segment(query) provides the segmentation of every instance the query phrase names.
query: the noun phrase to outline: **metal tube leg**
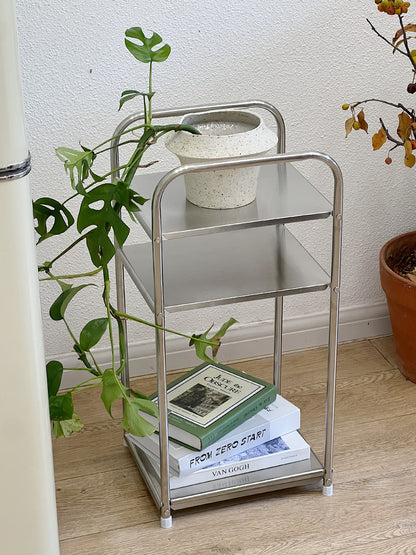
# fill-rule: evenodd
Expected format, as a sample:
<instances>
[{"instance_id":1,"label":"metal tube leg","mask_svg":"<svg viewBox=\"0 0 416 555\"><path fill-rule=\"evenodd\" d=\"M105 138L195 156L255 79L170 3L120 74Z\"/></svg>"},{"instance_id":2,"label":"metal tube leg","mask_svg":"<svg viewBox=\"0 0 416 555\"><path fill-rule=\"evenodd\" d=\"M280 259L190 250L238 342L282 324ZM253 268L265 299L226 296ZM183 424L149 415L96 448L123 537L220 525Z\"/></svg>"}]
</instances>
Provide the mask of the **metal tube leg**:
<instances>
[{"instance_id":1,"label":"metal tube leg","mask_svg":"<svg viewBox=\"0 0 416 555\"><path fill-rule=\"evenodd\" d=\"M159 429L160 469L160 477L161 497L160 518L162 528L170 528L172 525L172 519L170 505L169 463L168 440L167 401L166 389L167 385L166 380L166 349L165 334L164 330L156 329L156 347L158 378L158 399L160 420ZM164 313L160 313L156 315L156 324L165 328L165 320Z\"/></svg>"},{"instance_id":2,"label":"metal tube leg","mask_svg":"<svg viewBox=\"0 0 416 555\"><path fill-rule=\"evenodd\" d=\"M161 528L170 528L172 524L170 497L169 466L168 423L168 417L166 363L165 317L163 263L163 247L161 213L161 194L157 195L155 191L152 204L152 240L153 262L154 292L154 309L156 326L156 347L158 390L159 424L160 481L160 494L161 498L160 515Z\"/></svg>"},{"instance_id":3,"label":"metal tube leg","mask_svg":"<svg viewBox=\"0 0 416 555\"><path fill-rule=\"evenodd\" d=\"M325 445L323 491L323 495L332 495L333 489L333 452L334 436L335 414L335 392L337 361L338 330L339 314L340 280L341 252L342 240L342 190L343 184L341 171L336 164L332 162L332 170L335 179L332 248L331 279L328 352L327 391L326 414L326 430Z\"/></svg>"},{"instance_id":4,"label":"metal tube leg","mask_svg":"<svg viewBox=\"0 0 416 555\"><path fill-rule=\"evenodd\" d=\"M282 341L283 319L283 298L284 297L280 296L275 298L275 317L274 340L274 372L273 376L274 382L277 388L277 393L280 394L281 392L281 376L282 354Z\"/></svg>"},{"instance_id":5,"label":"metal tube leg","mask_svg":"<svg viewBox=\"0 0 416 555\"><path fill-rule=\"evenodd\" d=\"M334 426L335 420L335 385L337 358L338 329L339 307L339 286L331 288L330 311L328 361L328 374L326 421L325 455L324 462L325 471L323 487L323 491L324 495L332 495L333 459Z\"/></svg>"}]
</instances>

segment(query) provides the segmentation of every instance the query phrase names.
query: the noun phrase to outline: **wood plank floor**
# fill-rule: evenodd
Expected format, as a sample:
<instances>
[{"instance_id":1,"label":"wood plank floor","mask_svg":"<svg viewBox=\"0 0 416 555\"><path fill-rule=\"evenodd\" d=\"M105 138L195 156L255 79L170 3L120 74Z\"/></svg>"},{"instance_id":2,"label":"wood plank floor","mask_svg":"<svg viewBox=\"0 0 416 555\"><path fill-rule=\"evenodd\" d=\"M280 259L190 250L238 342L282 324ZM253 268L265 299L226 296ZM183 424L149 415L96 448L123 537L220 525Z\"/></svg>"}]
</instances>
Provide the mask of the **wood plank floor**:
<instances>
[{"instance_id":1,"label":"wood plank floor","mask_svg":"<svg viewBox=\"0 0 416 555\"><path fill-rule=\"evenodd\" d=\"M416 555L416 384L406 381L398 371L391 337L386 337L341 345L339 349L334 466L334 496L325 498L318 487L292 489L174 513L173 528L163 531L159 525L159 515L127 449L123 446L120 425L120 407L114 411L116 419L112 422L99 401L99 391L89 390L77 396L76 411L86 425L82 432L67 439L54 439L54 457L57 499L62 555L178 554L183 555L205 554L366 555ZM301 408L303 433L320 457L322 453L324 422L322 409L325 395L326 348L285 355L281 393ZM238 362L234 366L269 380L271 376L271 358ZM135 378L135 387L149 394L156 388L154 377Z\"/></svg>"}]
</instances>

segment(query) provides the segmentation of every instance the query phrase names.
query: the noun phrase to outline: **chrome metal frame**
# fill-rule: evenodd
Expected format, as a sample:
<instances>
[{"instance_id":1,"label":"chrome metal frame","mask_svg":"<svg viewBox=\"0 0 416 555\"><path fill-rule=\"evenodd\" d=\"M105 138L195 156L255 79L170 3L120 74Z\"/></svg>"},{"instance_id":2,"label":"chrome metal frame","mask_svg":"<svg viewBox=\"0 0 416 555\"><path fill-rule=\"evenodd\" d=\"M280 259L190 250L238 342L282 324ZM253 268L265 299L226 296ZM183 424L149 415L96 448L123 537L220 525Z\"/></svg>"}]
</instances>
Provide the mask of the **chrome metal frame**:
<instances>
[{"instance_id":1,"label":"chrome metal frame","mask_svg":"<svg viewBox=\"0 0 416 555\"><path fill-rule=\"evenodd\" d=\"M202 111L242 108L263 108L273 115L276 121L278 137L278 153L272 156L235 158L198 164L189 164L178 167L165 174L159 182L154 192L152 202L152 236L155 318L156 324L161 327L156 330L156 346L159 408L160 414L160 506L162 523L171 519L171 494L169 484L169 468L166 375L166 351L165 332L161 328L165 327L165 313L163 263L162 202L163 195L169 184L177 178L188 173L227 168L237 168L258 165L316 160L327 165L332 172L334 184L331 275L330 290L330 321L329 328L326 415L325 454L323 469L323 488L332 488L335 391L338 332L342 219L343 182L340 168L332 158L325 154L313 152L285 154L285 128L283 119L279 111L272 105L262 101L248 101L235 103L195 106L155 112L153 118L167 118ZM280 393L281 378L283 303L283 296L276 296L275 305L274 381ZM117 127L112 145L111 168L113 172L119 165L119 135L135 122L144 118L144 113L139 113L128 117ZM119 258L116 264L116 275L119 310L125 312L123 264ZM126 385L128 382L128 361L126 361L126 368L122 378ZM318 475L315 468L310 475L316 479ZM150 483L153 492L156 487ZM119 177L116 172L114 179ZM143 465L139 465L143 471Z\"/></svg>"}]
</instances>

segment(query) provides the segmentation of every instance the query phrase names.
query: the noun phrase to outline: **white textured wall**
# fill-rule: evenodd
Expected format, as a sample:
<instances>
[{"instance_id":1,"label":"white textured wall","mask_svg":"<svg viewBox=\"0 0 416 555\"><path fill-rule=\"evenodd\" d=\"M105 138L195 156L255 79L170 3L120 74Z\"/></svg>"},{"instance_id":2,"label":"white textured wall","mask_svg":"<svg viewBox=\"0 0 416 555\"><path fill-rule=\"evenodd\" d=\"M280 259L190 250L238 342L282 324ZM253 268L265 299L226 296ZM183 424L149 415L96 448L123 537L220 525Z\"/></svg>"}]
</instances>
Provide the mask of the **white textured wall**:
<instances>
[{"instance_id":1,"label":"white textured wall","mask_svg":"<svg viewBox=\"0 0 416 555\"><path fill-rule=\"evenodd\" d=\"M53 150L57 146L76 146L78 140L91 147L111 134L121 117L117 111L120 92L127 88L141 88L146 79L146 68L137 63L125 49L123 43L124 29L139 25L159 32L173 48L168 61L155 67L154 84L158 92L154 101L158 108L174 106L258 98L267 100L279 107L286 121L288 136L287 151L317 150L328 153L337 160L343 171L345 182L345 215L341 306L345 308L381 303L383 296L378 280L378 252L382 244L393 235L414 228L415 170L405 169L399 160L387 168L382 152L371 152L371 137L359 131L344 139L344 121L347 115L340 108L342 103L379 95L390 100L413 100L404 90L410 79L409 67L372 33L364 17L368 17L381 29L391 28L389 36L397 29L396 20L378 12L373 1L351 0L347 3L336 3L331 0L263 0L222 2L214 1L169 0L145 2L138 0L72 0L36 0L29 2L17 0L17 10L28 138L33 160L31 181L35 196L48 195L65 198L69 185ZM181 314L169 319L169 323L185 331L202 330L214 320L218 322L233 314L242 325L273 318L271 301ZM48 355L70 352L71 347L64 329L50 323L45 315L46 346ZM320 252L327 224L313 222L309 231L298 225L295 230L325 264L329 251ZM290 300L291 315L318 313L324 309L322 293ZM313 165L304 171L328 195L332 189L329 172ZM55 253L55 242L51 241L39 250L40 261L49 258ZM140 328L132 338L137 341L152 337L151 330ZM89 291L79 298L93 311L99 300L93 302ZM84 267L76 254L64 272ZM44 314L57 291L50 296L43 285ZM375 132L377 128L376 112L368 110L368 120ZM138 313L151 318L150 311L140 302ZM82 326L75 315L75 328Z\"/></svg>"}]
</instances>

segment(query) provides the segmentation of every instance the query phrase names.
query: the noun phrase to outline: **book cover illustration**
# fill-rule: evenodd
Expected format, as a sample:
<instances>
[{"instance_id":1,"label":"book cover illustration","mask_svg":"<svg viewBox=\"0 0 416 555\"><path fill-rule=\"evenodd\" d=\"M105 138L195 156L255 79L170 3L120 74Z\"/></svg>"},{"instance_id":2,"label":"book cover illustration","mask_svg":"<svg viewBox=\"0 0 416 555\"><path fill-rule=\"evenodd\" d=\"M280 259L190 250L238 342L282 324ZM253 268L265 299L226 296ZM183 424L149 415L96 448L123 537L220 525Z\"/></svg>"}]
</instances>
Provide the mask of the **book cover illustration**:
<instances>
[{"instance_id":1,"label":"book cover illustration","mask_svg":"<svg viewBox=\"0 0 416 555\"><path fill-rule=\"evenodd\" d=\"M243 452L227 458L205 468L210 469L214 467L220 467L234 462L238 463L246 460L290 450L290 448L282 437L277 437L257 446L251 448Z\"/></svg>"},{"instance_id":2,"label":"book cover illustration","mask_svg":"<svg viewBox=\"0 0 416 555\"><path fill-rule=\"evenodd\" d=\"M239 376L225 369L210 364L201 368L195 373L168 390L168 410L197 425L206 428L264 388L264 385L252 381L249 377Z\"/></svg>"}]
</instances>

